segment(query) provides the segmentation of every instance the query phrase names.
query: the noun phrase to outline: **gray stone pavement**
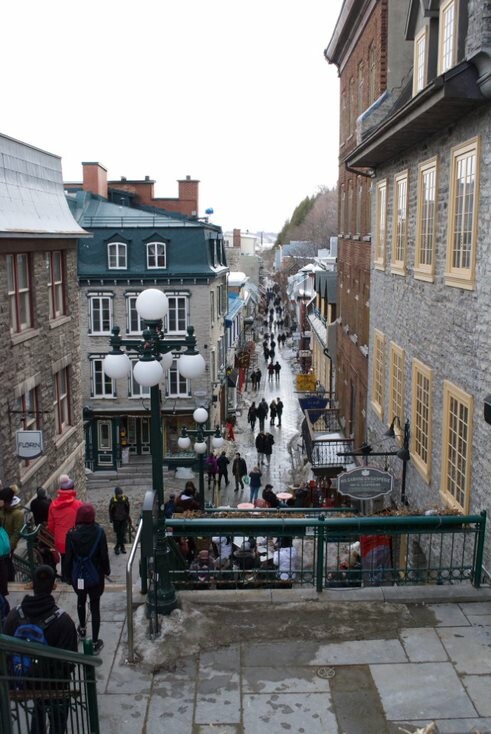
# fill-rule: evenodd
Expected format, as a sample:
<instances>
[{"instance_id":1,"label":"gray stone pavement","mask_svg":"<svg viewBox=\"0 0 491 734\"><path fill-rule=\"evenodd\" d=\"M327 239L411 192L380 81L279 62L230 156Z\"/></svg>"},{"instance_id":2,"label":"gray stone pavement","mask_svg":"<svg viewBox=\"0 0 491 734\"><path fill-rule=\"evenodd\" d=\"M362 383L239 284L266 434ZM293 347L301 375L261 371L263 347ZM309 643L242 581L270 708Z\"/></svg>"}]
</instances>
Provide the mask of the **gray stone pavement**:
<instances>
[{"instance_id":1,"label":"gray stone pavement","mask_svg":"<svg viewBox=\"0 0 491 734\"><path fill-rule=\"evenodd\" d=\"M141 663L127 664L125 591L114 584L103 595L101 636L105 642L97 674L101 731L105 734L157 734L163 731L167 734L279 734L285 732L313 734L392 734L403 731L412 732L434 720L443 734L491 733L491 588L475 590L467 586L402 588L399 600L396 588L330 590L318 596L312 589L226 592L181 592L182 608L163 620L163 633L153 641L146 641L143 609L136 610L136 641ZM59 604L75 618L75 594L62 586L56 592ZM20 600L24 592L20 586L12 590L10 603Z\"/></svg>"}]
</instances>

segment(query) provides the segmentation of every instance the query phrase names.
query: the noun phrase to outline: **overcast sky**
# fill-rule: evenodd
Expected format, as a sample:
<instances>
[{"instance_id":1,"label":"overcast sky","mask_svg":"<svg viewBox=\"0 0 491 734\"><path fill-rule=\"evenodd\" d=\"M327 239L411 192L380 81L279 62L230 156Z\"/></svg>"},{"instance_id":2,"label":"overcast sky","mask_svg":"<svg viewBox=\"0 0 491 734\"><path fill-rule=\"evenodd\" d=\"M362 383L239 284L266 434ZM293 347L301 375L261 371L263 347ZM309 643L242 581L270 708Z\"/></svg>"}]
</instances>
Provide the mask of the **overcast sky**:
<instances>
[{"instance_id":1,"label":"overcast sky","mask_svg":"<svg viewBox=\"0 0 491 734\"><path fill-rule=\"evenodd\" d=\"M142 178L147 175L156 180L156 196L177 196L177 180L189 175L200 180L200 216L209 206L215 210L211 220L226 229L278 231L303 197L314 194L321 185L334 186L337 178L338 128L338 71L322 57L341 7L341 0L102 0L46 0L6 0L0 12L2 31L0 54L2 72L0 132L61 156L66 181L81 180L81 161L100 161L108 170L109 178Z\"/></svg>"}]
</instances>

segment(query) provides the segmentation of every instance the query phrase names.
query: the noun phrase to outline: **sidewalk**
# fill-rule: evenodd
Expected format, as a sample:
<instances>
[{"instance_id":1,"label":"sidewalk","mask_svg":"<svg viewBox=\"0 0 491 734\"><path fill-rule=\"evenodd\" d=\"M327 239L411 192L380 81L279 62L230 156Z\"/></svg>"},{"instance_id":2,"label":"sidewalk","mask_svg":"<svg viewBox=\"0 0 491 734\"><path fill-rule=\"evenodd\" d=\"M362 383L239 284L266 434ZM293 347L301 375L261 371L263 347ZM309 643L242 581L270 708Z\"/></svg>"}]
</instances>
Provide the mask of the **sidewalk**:
<instances>
[{"instance_id":1,"label":"sidewalk","mask_svg":"<svg viewBox=\"0 0 491 734\"><path fill-rule=\"evenodd\" d=\"M334 590L318 595L312 590L217 592L181 592L182 608L162 620L166 635L152 642L146 640L143 606L136 611L138 652L144 657L141 663L130 667L126 662L126 595L120 586L113 585L103 595L101 636L106 643L101 654L103 664L97 671L101 730L105 734L277 734L303 732L310 734L394 734L402 729L409 731L435 720L442 733L491 732L491 589L475 590L467 586ZM74 592L57 590L58 604L76 618ZM22 598L24 590L11 593L11 604Z\"/></svg>"}]
</instances>

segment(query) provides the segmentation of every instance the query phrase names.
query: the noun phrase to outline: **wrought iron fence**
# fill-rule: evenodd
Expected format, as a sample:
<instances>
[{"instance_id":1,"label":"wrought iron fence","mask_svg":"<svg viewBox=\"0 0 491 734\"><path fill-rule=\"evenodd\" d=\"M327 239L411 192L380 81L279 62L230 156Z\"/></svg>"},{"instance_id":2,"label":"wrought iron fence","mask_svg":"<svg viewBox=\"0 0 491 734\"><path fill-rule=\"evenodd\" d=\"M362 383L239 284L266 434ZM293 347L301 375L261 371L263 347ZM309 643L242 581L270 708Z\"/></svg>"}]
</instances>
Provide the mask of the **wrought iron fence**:
<instances>
[{"instance_id":1,"label":"wrought iron fence","mask_svg":"<svg viewBox=\"0 0 491 734\"><path fill-rule=\"evenodd\" d=\"M310 515L303 518L283 516L228 518L172 518L166 522L166 532L171 541L171 578L178 588L231 588L289 586L315 586L319 592L326 588L337 587L418 584L450 584L468 581L478 588L481 584L486 515L484 511L481 515L458 516L413 516L331 517Z\"/></svg>"},{"instance_id":2,"label":"wrought iron fence","mask_svg":"<svg viewBox=\"0 0 491 734\"><path fill-rule=\"evenodd\" d=\"M35 643L18 640L12 637L0 634L0 729L3 734L26 734L33 731L47 732L46 721L52 733L83 734L99 734L99 726L95 669L103 661L91 655L92 647L91 642L84 643L85 654L70 652ZM18 675L18 669L22 669L23 675Z\"/></svg>"}]
</instances>

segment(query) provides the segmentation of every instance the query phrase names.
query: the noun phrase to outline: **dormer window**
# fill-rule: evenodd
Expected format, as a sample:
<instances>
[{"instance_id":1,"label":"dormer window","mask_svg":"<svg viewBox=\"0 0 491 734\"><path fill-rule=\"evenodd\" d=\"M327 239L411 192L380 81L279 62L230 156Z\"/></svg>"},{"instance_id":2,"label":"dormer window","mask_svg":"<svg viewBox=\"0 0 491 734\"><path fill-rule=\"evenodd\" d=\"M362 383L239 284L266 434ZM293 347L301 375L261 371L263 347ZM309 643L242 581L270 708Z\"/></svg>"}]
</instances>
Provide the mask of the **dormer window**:
<instances>
[{"instance_id":1,"label":"dormer window","mask_svg":"<svg viewBox=\"0 0 491 734\"><path fill-rule=\"evenodd\" d=\"M108 244L108 269L112 270L115 269L127 269L127 247L126 243L118 242L113 242Z\"/></svg>"},{"instance_id":2,"label":"dormer window","mask_svg":"<svg viewBox=\"0 0 491 734\"><path fill-rule=\"evenodd\" d=\"M426 71L427 41L426 26L417 35L414 42L414 55L413 78L413 95L417 95L426 85Z\"/></svg>"},{"instance_id":3,"label":"dormer window","mask_svg":"<svg viewBox=\"0 0 491 734\"><path fill-rule=\"evenodd\" d=\"M147 269L162 269L166 268L166 244L161 242L151 242L146 244L147 252Z\"/></svg>"},{"instance_id":4,"label":"dormer window","mask_svg":"<svg viewBox=\"0 0 491 734\"><path fill-rule=\"evenodd\" d=\"M447 0L441 4L439 24L439 43L438 66L438 73L442 74L456 64L457 48L457 22L458 0Z\"/></svg>"}]
</instances>

